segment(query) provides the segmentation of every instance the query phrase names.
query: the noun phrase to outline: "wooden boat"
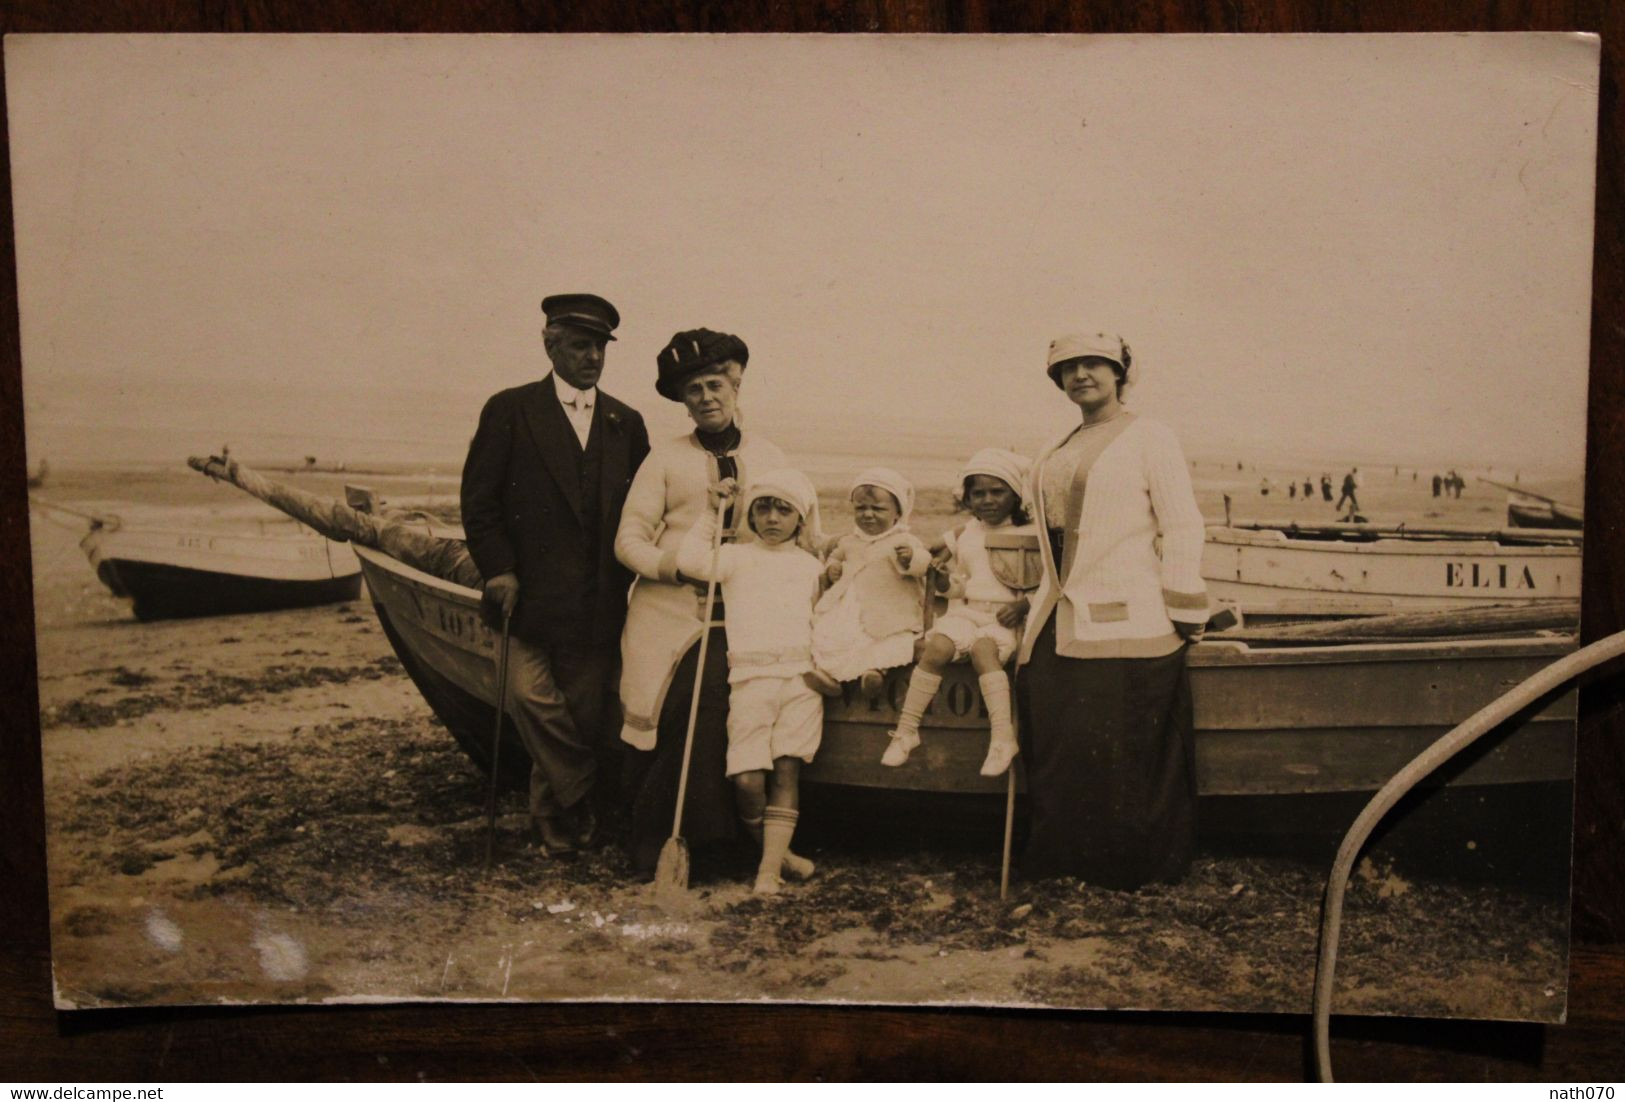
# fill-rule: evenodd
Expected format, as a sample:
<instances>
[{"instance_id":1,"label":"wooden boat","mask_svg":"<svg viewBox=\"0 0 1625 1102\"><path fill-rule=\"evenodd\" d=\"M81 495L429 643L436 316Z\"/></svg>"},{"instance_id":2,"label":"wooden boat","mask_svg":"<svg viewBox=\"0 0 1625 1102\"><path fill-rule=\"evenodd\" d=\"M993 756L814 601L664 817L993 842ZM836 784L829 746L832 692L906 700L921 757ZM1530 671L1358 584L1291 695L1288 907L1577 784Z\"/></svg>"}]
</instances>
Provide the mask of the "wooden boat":
<instances>
[{"instance_id":1,"label":"wooden boat","mask_svg":"<svg viewBox=\"0 0 1625 1102\"><path fill-rule=\"evenodd\" d=\"M1577 532L1540 529L1407 528L1348 523L1307 526L1259 522L1208 527L1201 572L1214 599L1239 606L1245 617L1295 618L1321 616L1377 615L1403 611L1576 601L1579 595L1582 538Z\"/></svg>"},{"instance_id":2,"label":"wooden boat","mask_svg":"<svg viewBox=\"0 0 1625 1102\"><path fill-rule=\"evenodd\" d=\"M1523 678L1575 648L1572 635L1370 644L1265 647L1239 641L1204 642L1191 652L1199 790L1206 796L1285 795L1372 791L1425 745ZM356 548L379 619L407 672L471 759L488 769L496 689L496 637L480 618L478 593L414 569L372 549ZM881 697L872 703L854 695L829 702L824 743L804 778L813 783L942 792L1002 792L1005 781L978 776L987 741L986 715L970 668L952 667L927 716L923 744L902 769L881 767L879 761L906 685L904 671L891 671ZM1448 769L1436 782L1474 786L1571 779L1573 771L1576 699L1571 691L1555 698ZM521 788L528 774L528 757L510 729L500 754L504 782Z\"/></svg>"},{"instance_id":3,"label":"wooden boat","mask_svg":"<svg viewBox=\"0 0 1625 1102\"><path fill-rule=\"evenodd\" d=\"M99 578L115 595L132 599L134 615L142 621L306 607L357 598L360 588L360 565L350 547L329 541L307 528L290 520L259 521L253 529L151 524L127 527L111 517L95 521L81 544Z\"/></svg>"},{"instance_id":4,"label":"wooden boat","mask_svg":"<svg viewBox=\"0 0 1625 1102\"><path fill-rule=\"evenodd\" d=\"M1583 530L1583 512L1582 508L1519 486L1482 478L1480 480L1507 492L1507 505L1508 525L1517 528L1538 528L1564 530Z\"/></svg>"},{"instance_id":5,"label":"wooden boat","mask_svg":"<svg viewBox=\"0 0 1625 1102\"><path fill-rule=\"evenodd\" d=\"M1521 494L1509 493L1507 506L1509 526L1520 528L1537 528L1583 530L1583 512L1574 507Z\"/></svg>"}]
</instances>

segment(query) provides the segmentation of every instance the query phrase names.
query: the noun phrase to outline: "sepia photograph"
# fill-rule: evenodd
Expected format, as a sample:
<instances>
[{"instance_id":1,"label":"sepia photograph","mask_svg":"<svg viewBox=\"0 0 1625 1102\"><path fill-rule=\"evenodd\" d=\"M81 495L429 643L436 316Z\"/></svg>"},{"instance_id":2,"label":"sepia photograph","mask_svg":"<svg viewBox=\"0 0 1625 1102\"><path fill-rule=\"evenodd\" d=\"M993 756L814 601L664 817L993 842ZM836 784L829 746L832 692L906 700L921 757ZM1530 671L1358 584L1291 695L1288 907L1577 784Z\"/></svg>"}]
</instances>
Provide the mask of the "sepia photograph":
<instances>
[{"instance_id":1,"label":"sepia photograph","mask_svg":"<svg viewBox=\"0 0 1625 1102\"><path fill-rule=\"evenodd\" d=\"M490 1001L785 1002L1302 1013L1311 1003L1327 874L1340 840L1374 793L1440 736L1578 645L1600 47L1595 35L1561 34L1157 36L8 36L5 44L55 1000L60 1010L186 1004ZM1338 1013L1563 1022L1567 1007L1576 696L1552 693L1420 781L1361 852L1348 888L1334 1006Z\"/></svg>"}]
</instances>

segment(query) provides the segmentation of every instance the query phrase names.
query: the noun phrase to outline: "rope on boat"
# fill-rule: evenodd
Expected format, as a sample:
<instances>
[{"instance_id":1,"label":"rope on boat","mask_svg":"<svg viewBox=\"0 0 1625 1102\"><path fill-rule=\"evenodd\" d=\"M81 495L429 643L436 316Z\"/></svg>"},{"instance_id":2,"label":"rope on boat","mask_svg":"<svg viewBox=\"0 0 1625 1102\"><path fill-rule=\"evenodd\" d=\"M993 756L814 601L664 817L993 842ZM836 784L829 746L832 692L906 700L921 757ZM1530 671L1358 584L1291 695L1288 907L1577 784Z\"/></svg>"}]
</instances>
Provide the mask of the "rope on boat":
<instances>
[{"instance_id":1,"label":"rope on boat","mask_svg":"<svg viewBox=\"0 0 1625 1102\"><path fill-rule=\"evenodd\" d=\"M29 494L28 499L30 504L43 510L60 512L89 521L95 527L115 527L119 522L119 517L109 514L94 514L49 502L35 495Z\"/></svg>"},{"instance_id":2,"label":"rope on boat","mask_svg":"<svg viewBox=\"0 0 1625 1102\"><path fill-rule=\"evenodd\" d=\"M1384 785L1357 817L1341 843L1328 879L1323 909L1313 1002L1313 1018L1317 1076L1321 1082L1333 1082L1329 1045L1330 1007L1345 891L1355 859L1382 818L1421 780L1469 745L1519 711L1595 667L1625 654L1625 632L1618 632L1553 662L1468 718L1419 754Z\"/></svg>"}]
</instances>

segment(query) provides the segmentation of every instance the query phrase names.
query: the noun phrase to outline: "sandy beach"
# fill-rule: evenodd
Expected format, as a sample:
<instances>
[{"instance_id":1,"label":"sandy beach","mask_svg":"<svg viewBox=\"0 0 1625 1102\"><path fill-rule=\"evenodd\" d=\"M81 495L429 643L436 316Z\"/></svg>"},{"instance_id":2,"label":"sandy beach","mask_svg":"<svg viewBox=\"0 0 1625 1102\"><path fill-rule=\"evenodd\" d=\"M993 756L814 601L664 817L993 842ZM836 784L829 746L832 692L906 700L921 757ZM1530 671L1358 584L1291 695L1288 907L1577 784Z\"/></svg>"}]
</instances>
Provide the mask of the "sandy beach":
<instances>
[{"instance_id":1,"label":"sandy beach","mask_svg":"<svg viewBox=\"0 0 1625 1102\"><path fill-rule=\"evenodd\" d=\"M1307 1009L1324 867L1288 857L1204 850L1184 883L1123 895L1064 880L1017 884L1009 902L998 900L998 807L923 816L955 826L889 825L883 808L809 794L803 837L820 874L771 902L749 895L745 852L700 854L688 906L661 908L612 845L571 862L550 861L527 843L520 800L503 802L495 868L482 870L484 784L404 675L366 599L302 610L140 624L96 579L77 545L84 522L35 510L32 517L54 965L59 1005L76 1007L187 1002L427 999L633 999L948 1002L1300 1012ZM1339 979L1338 1011L1556 1020L1564 1003L1567 962L1566 901L1502 883L1456 883L1377 860L1362 866L1351 893ZM39 492L50 502L82 511L242 522L270 511L177 465L174 469L60 471ZM1370 520L1497 525L1504 521L1505 492L1471 480L1461 500L1431 498L1428 472L1366 470L1360 500ZM1208 460L1193 471L1205 515L1221 519L1228 492L1235 517L1334 520L1330 503L1285 496L1287 469L1259 471ZM396 502L432 502L456 491L446 473L297 474L306 489L338 495L346 481L370 484ZM946 487L923 487L917 530L928 539L952 521ZM826 527L842 532L849 518L833 475L822 485ZM1543 491L1578 501L1577 486L1544 486Z\"/></svg>"}]
</instances>

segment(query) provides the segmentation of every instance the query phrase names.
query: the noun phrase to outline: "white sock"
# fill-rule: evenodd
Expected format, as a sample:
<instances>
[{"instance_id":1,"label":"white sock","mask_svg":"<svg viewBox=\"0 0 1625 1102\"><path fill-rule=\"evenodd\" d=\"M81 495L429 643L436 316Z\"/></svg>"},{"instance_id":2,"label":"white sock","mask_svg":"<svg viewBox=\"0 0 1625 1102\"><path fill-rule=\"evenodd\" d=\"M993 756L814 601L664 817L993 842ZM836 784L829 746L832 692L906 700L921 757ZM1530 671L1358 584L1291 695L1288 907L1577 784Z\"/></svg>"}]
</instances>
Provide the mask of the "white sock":
<instances>
[{"instance_id":1,"label":"white sock","mask_svg":"<svg viewBox=\"0 0 1625 1102\"><path fill-rule=\"evenodd\" d=\"M941 684L942 676L916 667L911 675L906 693L899 711L899 718L896 728L898 733L916 736L925 711L934 698Z\"/></svg>"},{"instance_id":2,"label":"white sock","mask_svg":"<svg viewBox=\"0 0 1625 1102\"><path fill-rule=\"evenodd\" d=\"M758 872L758 882L770 877L776 880L780 875L800 813L794 809L775 806L770 806L765 809L762 828L763 836L763 853Z\"/></svg>"},{"instance_id":3,"label":"white sock","mask_svg":"<svg viewBox=\"0 0 1625 1102\"><path fill-rule=\"evenodd\" d=\"M989 714L991 743L1014 743L1015 735L1012 720L1010 685L1002 670L980 675L978 679L981 693Z\"/></svg>"}]
</instances>

